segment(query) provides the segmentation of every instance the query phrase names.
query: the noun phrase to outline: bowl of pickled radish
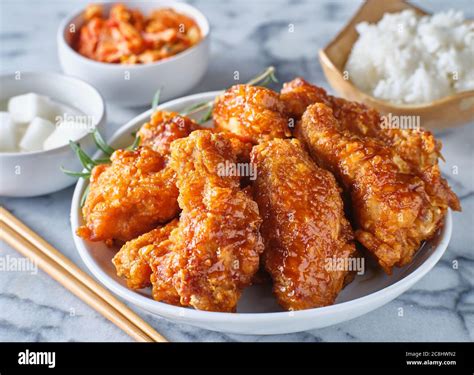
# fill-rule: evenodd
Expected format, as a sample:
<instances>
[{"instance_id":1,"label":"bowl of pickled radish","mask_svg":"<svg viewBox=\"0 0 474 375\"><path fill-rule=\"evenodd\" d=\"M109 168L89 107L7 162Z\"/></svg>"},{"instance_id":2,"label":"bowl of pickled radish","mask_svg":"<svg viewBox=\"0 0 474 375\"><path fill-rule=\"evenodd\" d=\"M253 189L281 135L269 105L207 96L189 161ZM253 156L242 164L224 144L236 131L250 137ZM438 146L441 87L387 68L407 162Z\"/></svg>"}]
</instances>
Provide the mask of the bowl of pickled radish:
<instances>
[{"instance_id":1,"label":"bowl of pickled radish","mask_svg":"<svg viewBox=\"0 0 474 375\"><path fill-rule=\"evenodd\" d=\"M82 168L72 147L71 142L81 147L85 152L93 152L95 148L92 134L95 129L101 130L105 123L106 116L103 98L95 88L79 79L55 73L17 72L0 76L0 195L14 197L28 197L48 194L66 188L74 183L75 179L65 174L63 170L81 170Z\"/></svg>"}]
</instances>

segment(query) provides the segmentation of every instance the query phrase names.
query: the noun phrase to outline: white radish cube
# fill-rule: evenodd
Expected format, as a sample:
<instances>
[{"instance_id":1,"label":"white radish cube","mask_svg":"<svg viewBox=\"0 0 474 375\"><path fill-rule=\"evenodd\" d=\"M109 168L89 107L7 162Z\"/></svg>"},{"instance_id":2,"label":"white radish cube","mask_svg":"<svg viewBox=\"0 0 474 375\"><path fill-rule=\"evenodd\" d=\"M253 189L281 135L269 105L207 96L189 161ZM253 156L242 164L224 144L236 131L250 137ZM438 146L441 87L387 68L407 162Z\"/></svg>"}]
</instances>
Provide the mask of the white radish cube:
<instances>
[{"instance_id":1,"label":"white radish cube","mask_svg":"<svg viewBox=\"0 0 474 375\"><path fill-rule=\"evenodd\" d=\"M8 105L8 110L11 115L14 122L21 123L27 123L32 122L35 117L39 117L53 122L58 112L58 104L45 96L38 95L34 93L30 93L21 95L10 98Z\"/></svg>"},{"instance_id":2,"label":"white radish cube","mask_svg":"<svg viewBox=\"0 0 474 375\"><path fill-rule=\"evenodd\" d=\"M71 141L76 141L84 136L87 131L83 123L72 121L64 121L59 124L56 128L54 132L44 141L43 148L44 150L48 150L53 148L60 147L66 145Z\"/></svg>"},{"instance_id":3,"label":"white radish cube","mask_svg":"<svg viewBox=\"0 0 474 375\"><path fill-rule=\"evenodd\" d=\"M50 121L37 117L32 121L27 128L25 133L22 138L20 142L20 146L21 150L28 151L38 151L43 149L43 144L46 139L55 131L55 127Z\"/></svg>"},{"instance_id":4,"label":"white radish cube","mask_svg":"<svg viewBox=\"0 0 474 375\"><path fill-rule=\"evenodd\" d=\"M29 123L13 123L15 124L16 132L16 136L17 142L22 138L26 131L29 125Z\"/></svg>"},{"instance_id":5,"label":"white radish cube","mask_svg":"<svg viewBox=\"0 0 474 375\"><path fill-rule=\"evenodd\" d=\"M0 152L9 152L16 151L17 147L17 130L13 121L10 114L6 112L0 112Z\"/></svg>"}]
</instances>

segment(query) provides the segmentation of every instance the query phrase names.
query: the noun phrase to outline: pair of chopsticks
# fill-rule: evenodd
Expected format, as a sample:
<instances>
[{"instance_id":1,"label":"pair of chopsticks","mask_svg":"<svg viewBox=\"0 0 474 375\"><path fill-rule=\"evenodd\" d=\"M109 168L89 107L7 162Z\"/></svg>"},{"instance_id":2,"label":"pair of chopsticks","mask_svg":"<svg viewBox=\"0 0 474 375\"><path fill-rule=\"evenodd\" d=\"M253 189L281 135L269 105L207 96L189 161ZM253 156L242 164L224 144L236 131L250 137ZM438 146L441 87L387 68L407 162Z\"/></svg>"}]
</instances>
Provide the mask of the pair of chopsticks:
<instances>
[{"instance_id":1,"label":"pair of chopsticks","mask_svg":"<svg viewBox=\"0 0 474 375\"><path fill-rule=\"evenodd\" d=\"M148 324L124 304L114 297L111 293L83 271L56 249L4 208L0 206L0 239L3 240L20 253L34 262L44 271L78 297L137 341L146 342L168 342L165 338L158 333Z\"/></svg>"}]
</instances>

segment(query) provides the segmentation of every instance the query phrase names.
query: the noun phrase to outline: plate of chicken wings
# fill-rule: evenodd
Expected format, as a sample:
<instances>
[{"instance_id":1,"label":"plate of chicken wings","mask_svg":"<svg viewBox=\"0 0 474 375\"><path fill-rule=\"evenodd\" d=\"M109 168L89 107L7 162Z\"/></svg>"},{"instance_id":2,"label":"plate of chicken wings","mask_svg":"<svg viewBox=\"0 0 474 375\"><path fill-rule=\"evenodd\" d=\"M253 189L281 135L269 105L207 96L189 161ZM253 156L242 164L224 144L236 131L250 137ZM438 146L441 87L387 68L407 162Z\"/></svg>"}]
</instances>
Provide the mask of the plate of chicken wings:
<instances>
[{"instance_id":1,"label":"plate of chicken wings","mask_svg":"<svg viewBox=\"0 0 474 375\"><path fill-rule=\"evenodd\" d=\"M364 105L331 96L326 91L298 77L276 91L262 86L236 85L224 91L197 94L168 102L140 115L122 127L96 157L100 162L91 168L90 179L78 181L72 203L71 218L74 241L82 258L90 270L104 285L129 302L147 311L172 320L213 330L244 334L271 334L295 332L328 326L354 318L382 306L408 289L434 266L446 250L451 234L451 210L460 211L460 202L441 175L438 163L441 145L430 132L420 129L403 129L387 126L380 114ZM205 119L189 108L201 108L204 102L209 115Z\"/></svg>"}]
</instances>

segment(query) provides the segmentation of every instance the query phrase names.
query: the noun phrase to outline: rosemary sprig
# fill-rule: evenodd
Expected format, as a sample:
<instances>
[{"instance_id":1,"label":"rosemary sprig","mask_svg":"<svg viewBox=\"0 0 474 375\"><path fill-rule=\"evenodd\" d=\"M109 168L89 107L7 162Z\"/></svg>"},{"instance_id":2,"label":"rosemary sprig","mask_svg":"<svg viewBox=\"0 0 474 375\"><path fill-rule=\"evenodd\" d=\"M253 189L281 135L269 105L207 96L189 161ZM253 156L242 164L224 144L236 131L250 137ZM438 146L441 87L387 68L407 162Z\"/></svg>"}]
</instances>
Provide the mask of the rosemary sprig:
<instances>
[{"instance_id":1,"label":"rosemary sprig","mask_svg":"<svg viewBox=\"0 0 474 375\"><path fill-rule=\"evenodd\" d=\"M99 149L103 151L106 155L111 156L115 149L108 145L103 138L100 133L96 128L93 133L93 138L95 143Z\"/></svg>"},{"instance_id":2,"label":"rosemary sprig","mask_svg":"<svg viewBox=\"0 0 474 375\"><path fill-rule=\"evenodd\" d=\"M137 149L140 144L141 139L140 136L136 136L134 140L133 144L127 147L127 150L129 150L133 151Z\"/></svg>"},{"instance_id":3,"label":"rosemary sprig","mask_svg":"<svg viewBox=\"0 0 474 375\"><path fill-rule=\"evenodd\" d=\"M211 117L214 103L214 99L210 101L195 104L181 111L181 114L187 116L198 113L202 111L206 110L204 116L197 122L201 123L207 122ZM271 66L266 68L263 72L252 79L245 84L252 85L265 86L272 82L278 82L278 81L275 75L275 67Z\"/></svg>"},{"instance_id":4,"label":"rosemary sprig","mask_svg":"<svg viewBox=\"0 0 474 375\"><path fill-rule=\"evenodd\" d=\"M102 164L106 164L110 163L110 156L115 150L106 143L101 135L96 128L93 133L93 137L94 141L98 148L104 152L107 156L107 158L103 158L93 159L81 148L80 144L72 141L69 142L71 148L76 154L78 158L85 170L80 172L68 170L62 166L60 167L61 171L67 175L72 177L89 179L91 175L92 168L97 165ZM84 191L81 200L81 208L84 204L89 190L89 184Z\"/></svg>"},{"instance_id":5,"label":"rosemary sprig","mask_svg":"<svg viewBox=\"0 0 474 375\"><path fill-rule=\"evenodd\" d=\"M81 208L84 206L87 196L89 192L90 186L90 184L88 184L84 190L83 194L81 198L80 204Z\"/></svg>"},{"instance_id":6,"label":"rosemary sprig","mask_svg":"<svg viewBox=\"0 0 474 375\"><path fill-rule=\"evenodd\" d=\"M85 178L89 178L91 173L89 172L79 172L73 171L66 169L62 166L60 168L62 172L69 176L74 177Z\"/></svg>"},{"instance_id":7,"label":"rosemary sprig","mask_svg":"<svg viewBox=\"0 0 474 375\"><path fill-rule=\"evenodd\" d=\"M201 124L202 124L210 120L212 116L213 108L213 104L214 103L210 104L208 109L205 113L199 120L198 122Z\"/></svg>"},{"instance_id":8,"label":"rosemary sprig","mask_svg":"<svg viewBox=\"0 0 474 375\"><path fill-rule=\"evenodd\" d=\"M269 66L266 70L246 83L249 85L254 85L265 86L272 82L278 83L275 73L276 72L275 67L271 66Z\"/></svg>"},{"instance_id":9,"label":"rosemary sprig","mask_svg":"<svg viewBox=\"0 0 474 375\"><path fill-rule=\"evenodd\" d=\"M181 112L182 115L187 115L188 113L192 113L192 111L202 106L203 104L203 102L199 102L201 103L197 103L188 107L182 111ZM208 103L207 101L206 103Z\"/></svg>"},{"instance_id":10,"label":"rosemary sprig","mask_svg":"<svg viewBox=\"0 0 474 375\"><path fill-rule=\"evenodd\" d=\"M153 112L155 111L159 104L161 92L161 88L159 88L156 92L153 99L152 104L152 108Z\"/></svg>"},{"instance_id":11,"label":"rosemary sprig","mask_svg":"<svg viewBox=\"0 0 474 375\"><path fill-rule=\"evenodd\" d=\"M83 151L79 144L72 141L69 142L69 143L74 152L75 152L84 168L88 170L90 172L94 166L98 165L98 163L97 163Z\"/></svg>"}]
</instances>

